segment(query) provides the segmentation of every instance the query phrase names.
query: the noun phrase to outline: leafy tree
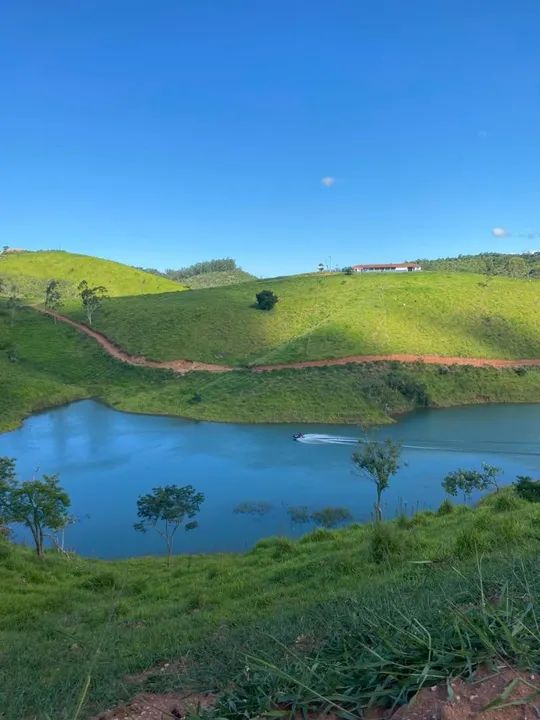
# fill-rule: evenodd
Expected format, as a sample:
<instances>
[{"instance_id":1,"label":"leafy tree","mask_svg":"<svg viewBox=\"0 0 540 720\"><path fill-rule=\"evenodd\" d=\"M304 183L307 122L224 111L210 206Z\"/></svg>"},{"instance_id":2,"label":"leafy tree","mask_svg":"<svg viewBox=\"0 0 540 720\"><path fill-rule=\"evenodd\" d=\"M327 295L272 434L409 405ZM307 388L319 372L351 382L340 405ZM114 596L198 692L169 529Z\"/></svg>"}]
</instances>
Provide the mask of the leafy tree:
<instances>
[{"instance_id":1,"label":"leafy tree","mask_svg":"<svg viewBox=\"0 0 540 720\"><path fill-rule=\"evenodd\" d=\"M59 283L56 279L51 279L47 284L45 294L45 307L53 312L55 312L59 310L62 304L61 293L59 287ZM54 321L56 324L56 316L52 316L54 317Z\"/></svg>"},{"instance_id":2,"label":"leafy tree","mask_svg":"<svg viewBox=\"0 0 540 720\"><path fill-rule=\"evenodd\" d=\"M383 492L389 487L391 477L396 474L400 467L399 462L401 447L390 439L380 442L371 441L364 444L361 450L353 453L352 460L357 469L374 483L376 488L375 519L379 523L382 519L381 497Z\"/></svg>"},{"instance_id":3,"label":"leafy tree","mask_svg":"<svg viewBox=\"0 0 540 720\"><path fill-rule=\"evenodd\" d=\"M9 458L0 458L0 524L20 523L27 527L32 535L38 557L42 558L44 554L44 543L47 530L57 531L65 527L68 522L68 509L70 505L70 500L68 494L59 486L58 475L44 475L42 480L35 479L21 482L15 478L15 462Z\"/></svg>"},{"instance_id":4,"label":"leafy tree","mask_svg":"<svg viewBox=\"0 0 540 720\"><path fill-rule=\"evenodd\" d=\"M274 292L270 290L263 290L256 294L257 307L262 310L271 310L275 305L278 301L278 296L274 294Z\"/></svg>"},{"instance_id":5,"label":"leafy tree","mask_svg":"<svg viewBox=\"0 0 540 720\"><path fill-rule=\"evenodd\" d=\"M498 492L500 488L498 480L498 476L502 473L502 469L484 462L482 464L484 483L485 488L494 487L496 492Z\"/></svg>"},{"instance_id":6,"label":"leafy tree","mask_svg":"<svg viewBox=\"0 0 540 720\"><path fill-rule=\"evenodd\" d=\"M324 271L325 267L323 263L319 263L317 268L319 273L325 272Z\"/></svg>"},{"instance_id":7,"label":"leafy tree","mask_svg":"<svg viewBox=\"0 0 540 720\"><path fill-rule=\"evenodd\" d=\"M171 485L167 486L154 488L151 493L140 496L137 501L137 514L140 519L134 526L135 530L145 533L149 529L154 529L165 541L167 552L167 563L169 567L173 550L174 537L178 529L184 524L185 531L189 531L198 527L197 521L185 522L196 516L204 499L204 494L198 492L191 485L183 486Z\"/></svg>"},{"instance_id":8,"label":"leafy tree","mask_svg":"<svg viewBox=\"0 0 540 720\"><path fill-rule=\"evenodd\" d=\"M342 271L345 275L349 275L349 276L354 274L354 270L352 266L348 266L342 269L344 270Z\"/></svg>"},{"instance_id":9,"label":"leafy tree","mask_svg":"<svg viewBox=\"0 0 540 720\"><path fill-rule=\"evenodd\" d=\"M86 314L89 324L92 325L92 319L95 312L102 307L103 300L107 299L107 288L103 286L90 287L86 280L82 280L78 286L79 293L81 298L82 304Z\"/></svg>"},{"instance_id":10,"label":"leafy tree","mask_svg":"<svg viewBox=\"0 0 540 720\"><path fill-rule=\"evenodd\" d=\"M522 278L527 276L528 272L527 264L524 259L520 256L511 256L506 260L505 267L505 273L511 277L516 278Z\"/></svg>"},{"instance_id":11,"label":"leafy tree","mask_svg":"<svg viewBox=\"0 0 540 720\"><path fill-rule=\"evenodd\" d=\"M448 474L442 482L442 486L449 495L456 496L460 490L468 500L472 492L476 490L481 491L493 486L498 492L499 486L497 476L502 472L500 468L484 463L482 465L482 471L462 469L461 468Z\"/></svg>"},{"instance_id":12,"label":"leafy tree","mask_svg":"<svg viewBox=\"0 0 540 720\"><path fill-rule=\"evenodd\" d=\"M14 324L17 311L21 309L23 304L20 296L18 288L16 285L12 285L10 289L10 293L8 297L6 305L10 316L10 323L12 327Z\"/></svg>"},{"instance_id":13,"label":"leafy tree","mask_svg":"<svg viewBox=\"0 0 540 720\"><path fill-rule=\"evenodd\" d=\"M311 514L311 518L315 524L319 525L325 528L334 528L348 521L352 520L352 515L348 508L344 507L326 507Z\"/></svg>"},{"instance_id":14,"label":"leafy tree","mask_svg":"<svg viewBox=\"0 0 540 720\"><path fill-rule=\"evenodd\" d=\"M232 272L240 269L235 260L231 258L220 258L207 261L199 262L187 267L176 269L167 269L164 274L152 269L144 269L148 272L155 272L159 274L163 274L173 280L177 281L181 281L196 275L200 275L215 272Z\"/></svg>"},{"instance_id":15,"label":"leafy tree","mask_svg":"<svg viewBox=\"0 0 540 720\"><path fill-rule=\"evenodd\" d=\"M517 476L517 482L514 484L515 490L519 497L530 502L540 502L540 480L535 481L529 476Z\"/></svg>"}]
</instances>

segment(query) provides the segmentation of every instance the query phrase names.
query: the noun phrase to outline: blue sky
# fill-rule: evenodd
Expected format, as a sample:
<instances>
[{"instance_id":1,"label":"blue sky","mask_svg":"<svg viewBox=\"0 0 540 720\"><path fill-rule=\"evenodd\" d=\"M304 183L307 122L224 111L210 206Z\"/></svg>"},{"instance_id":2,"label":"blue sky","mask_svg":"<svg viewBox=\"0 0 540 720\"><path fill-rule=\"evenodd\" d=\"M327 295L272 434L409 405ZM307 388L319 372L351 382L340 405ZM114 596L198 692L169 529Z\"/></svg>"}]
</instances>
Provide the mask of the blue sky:
<instances>
[{"instance_id":1,"label":"blue sky","mask_svg":"<svg viewBox=\"0 0 540 720\"><path fill-rule=\"evenodd\" d=\"M0 28L0 243L29 249L58 248L113 258L128 263L165 268L228 254L259 276L308 271L322 261L341 266L358 262L402 260L487 250L526 250L540 247L540 212L540 6L533 0L302 0L4 0Z\"/></svg>"}]
</instances>

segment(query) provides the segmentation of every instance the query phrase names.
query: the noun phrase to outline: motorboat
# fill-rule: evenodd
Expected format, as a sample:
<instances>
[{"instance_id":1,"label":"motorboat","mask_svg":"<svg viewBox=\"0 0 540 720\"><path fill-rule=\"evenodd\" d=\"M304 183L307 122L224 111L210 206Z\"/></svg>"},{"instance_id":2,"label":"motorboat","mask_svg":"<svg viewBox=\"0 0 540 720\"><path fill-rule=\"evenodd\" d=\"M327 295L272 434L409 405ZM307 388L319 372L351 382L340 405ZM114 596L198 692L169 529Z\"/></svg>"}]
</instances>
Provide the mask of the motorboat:
<instances>
[{"instance_id":1,"label":"motorboat","mask_svg":"<svg viewBox=\"0 0 540 720\"><path fill-rule=\"evenodd\" d=\"M293 434L293 440L297 441L303 438L304 438L304 434L300 432L298 432Z\"/></svg>"}]
</instances>

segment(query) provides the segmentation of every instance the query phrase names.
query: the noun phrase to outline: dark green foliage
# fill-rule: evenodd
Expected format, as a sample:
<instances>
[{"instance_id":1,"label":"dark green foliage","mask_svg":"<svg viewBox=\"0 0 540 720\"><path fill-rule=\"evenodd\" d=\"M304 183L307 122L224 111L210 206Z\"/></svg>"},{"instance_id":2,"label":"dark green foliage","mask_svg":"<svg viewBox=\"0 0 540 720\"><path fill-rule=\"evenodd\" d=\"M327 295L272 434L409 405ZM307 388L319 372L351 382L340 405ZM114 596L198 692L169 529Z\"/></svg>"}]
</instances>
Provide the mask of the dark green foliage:
<instances>
[{"instance_id":1,"label":"dark green foliage","mask_svg":"<svg viewBox=\"0 0 540 720\"><path fill-rule=\"evenodd\" d=\"M326 507L321 510L312 513L311 518L316 525L319 525L325 528L334 528L352 520L354 518L348 508L342 507Z\"/></svg>"},{"instance_id":2,"label":"dark green foliage","mask_svg":"<svg viewBox=\"0 0 540 720\"><path fill-rule=\"evenodd\" d=\"M273 291L269 290L263 290L256 294L256 305L258 309L263 310L271 310L275 305L278 301L278 298Z\"/></svg>"},{"instance_id":3,"label":"dark green foliage","mask_svg":"<svg viewBox=\"0 0 540 720\"><path fill-rule=\"evenodd\" d=\"M530 476L518 476L517 481L514 485L515 490L519 497L530 502L540 502L540 480L534 481Z\"/></svg>"},{"instance_id":4,"label":"dark green foliage","mask_svg":"<svg viewBox=\"0 0 540 720\"><path fill-rule=\"evenodd\" d=\"M265 515L272 510L273 506L272 504L266 501L257 501L253 502L245 501L238 504L233 511L236 514L241 514L261 516Z\"/></svg>"},{"instance_id":5,"label":"dark green foliage","mask_svg":"<svg viewBox=\"0 0 540 720\"><path fill-rule=\"evenodd\" d=\"M177 269L166 269L163 275L178 282L194 276L215 272L232 272L240 269L237 265L235 259L228 258L222 258L199 262L189 266ZM153 272L153 270L144 269L149 272Z\"/></svg>"},{"instance_id":6,"label":"dark green foliage","mask_svg":"<svg viewBox=\"0 0 540 720\"><path fill-rule=\"evenodd\" d=\"M288 508L287 511L290 521L294 524L306 524L311 522L312 517L309 508L306 506L294 506Z\"/></svg>"},{"instance_id":7,"label":"dark green foliage","mask_svg":"<svg viewBox=\"0 0 540 720\"><path fill-rule=\"evenodd\" d=\"M493 502L492 508L496 512L504 512L513 510L519 507L519 502L514 493L510 492L506 492L497 495Z\"/></svg>"},{"instance_id":8,"label":"dark green foliage","mask_svg":"<svg viewBox=\"0 0 540 720\"><path fill-rule=\"evenodd\" d=\"M494 253L486 253L475 255L461 255L457 257L432 260L418 260L424 270L433 270L459 272L470 272L483 274L488 278L498 275L513 277L540 277L540 252L517 255Z\"/></svg>"},{"instance_id":9,"label":"dark green foliage","mask_svg":"<svg viewBox=\"0 0 540 720\"><path fill-rule=\"evenodd\" d=\"M454 511L454 504L449 500L451 499L446 498L441 504L438 509L437 513L439 514L437 515L447 515Z\"/></svg>"},{"instance_id":10,"label":"dark green foliage","mask_svg":"<svg viewBox=\"0 0 540 720\"><path fill-rule=\"evenodd\" d=\"M413 375L405 370L401 369L395 369L388 373L386 378L386 382L389 387L398 391L407 399L412 401L416 404L424 407L429 405L430 399L427 390L426 385Z\"/></svg>"},{"instance_id":11,"label":"dark green foliage","mask_svg":"<svg viewBox=\"0 0 540 720\"><path fill-rule=\"evenodd\" d=\"M346 266L348 267L344 267L342 271L344 274L349 276L354 274L354 271L352 266Z\"/></svg>"},{"instance_id":12,"label":"dark green foliage","mask_svg":"<svg viewBox=\"0 0 540 720\"><path fill-rule=\"evenodd\" d=\"M203 494L197 491L190 485L181 487L174 485L154 488L151 493L140 496L137 501L137 514L140 519L134 526L137 531L145 532L152 527L166 542L168 565L172 554L174 537L180 526L184 525L184 529L188 531L197 528L198 522L190 520L198 514L201 505L205 498Z\"/></svg>"}]
</instances>

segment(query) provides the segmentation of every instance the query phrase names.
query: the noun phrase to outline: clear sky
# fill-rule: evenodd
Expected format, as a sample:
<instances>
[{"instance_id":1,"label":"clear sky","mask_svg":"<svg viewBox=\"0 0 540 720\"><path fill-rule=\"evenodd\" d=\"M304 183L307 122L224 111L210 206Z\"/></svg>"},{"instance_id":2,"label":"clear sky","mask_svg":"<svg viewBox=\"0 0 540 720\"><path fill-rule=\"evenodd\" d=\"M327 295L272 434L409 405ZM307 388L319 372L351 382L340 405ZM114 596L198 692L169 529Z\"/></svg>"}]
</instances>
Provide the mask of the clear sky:
<instances>
[{"instance_id":1,"label":"clear sky","mask_svg":"<svg viewBox=\"0 0 540 720\"><path fill-rule=\"evenodd\" d=\"M373 261L395 261L486 250L528 250L540 247L540 7L535 0L159 0L3 0L0 24L0 243L32 249L60 248L158 268L181 266L212 257L231 256L259 276L310 271L320 262L342 265Z\"/></svg>"}]
</instances>

